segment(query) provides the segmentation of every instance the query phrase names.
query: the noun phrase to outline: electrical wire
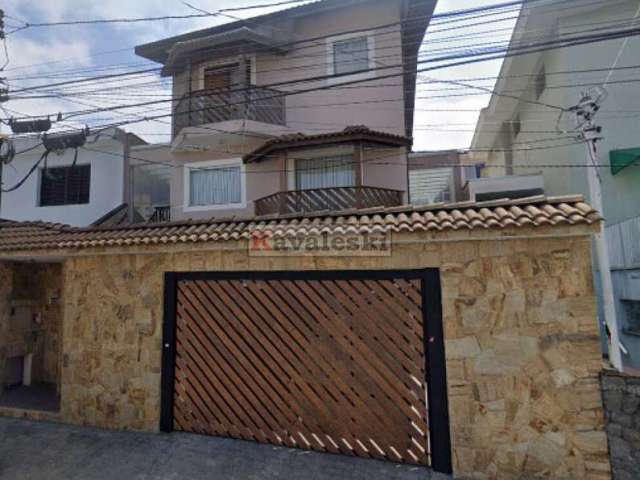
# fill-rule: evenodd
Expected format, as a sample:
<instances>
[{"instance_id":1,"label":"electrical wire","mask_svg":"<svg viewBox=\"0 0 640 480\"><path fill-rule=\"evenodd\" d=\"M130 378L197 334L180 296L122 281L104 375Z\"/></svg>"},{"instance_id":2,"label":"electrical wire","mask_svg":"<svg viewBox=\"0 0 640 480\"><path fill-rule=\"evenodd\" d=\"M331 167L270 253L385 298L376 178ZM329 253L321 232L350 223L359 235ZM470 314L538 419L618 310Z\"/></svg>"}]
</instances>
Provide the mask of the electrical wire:
<instances>
[{"instance_id":1,"label":"electrical wire","mask_svg":"<svg viewBox=\"0 0 640 480\"><path fill-rule=\"evenodd\" d=\"M108 24L115 23L134 23L173 20L191 19L217 16L227 11L235 11L235 9L224 9L209 13L181 15L169 15L153 17L125 18L98 19L80 20L72 20L53 22L31 22L25 21L22 29L63 26L82 25ZM279 2L275 3L249 7L242 7L241 9L245 10L261 8L268 8L296 3L301 3L308 0L290 0L292 1Z\"/></svg>"},{"instance_id":2,"label":"electrical wire","mask_svg":"<svg viewBox=\"0 0 640 480\"><path fill-rule=\"evenodd\" d=\"M89 82L93 80L93 78L85 78L80 81L84 82ZM120 74L122 75L126 75L138 73L136 72L127 72ZM42 85L42 87L48 87L55 86L55 84L53 85L48 84L46 85ZM39 86L33 86L28 89L31 90L39 88ZM309 55L305 55L300 57L301 58L308 58L311 56ZM384 48L397 48L395 47L397 46L393 45L389 47L381 47ZM319 66L323 66L321 65L316 64L312 65L309 65L309 67ZM265 73L272 72L268 70L266 71L261 71L258 73ZM299 41L295 43L302 42L306 42L310 40L299 40ZM99 80L103 77L95 77L96 80ZM387 25L380 27L376 27L379 28L385 28L388 26ZM283 69L279 68L281 69L271 70L274 71L280 71ZM321 55L315 55L324 57L327 55L325 54ZM70 82L64 82L72 84L73 83L71 80ZM16 93L22 90L17 90L19 91L13 92ZM117 77L117 75L113 75L113 77ZM381 48L376 49L381 51ZM155 71L152 68L151 71ZM296 57L292 57L290 58L294 58ZM159 67L158 70L160 70ZM296 67L299 68L301 67Z\"/></svg>"},{"instance_id":3,"label":"electrical wire","mask_svg":"<svg viewBox=\"0 0 640 480\"><path fill-rule=\"evenodd\" d=\"M515 56L516 54L531 53L537 51L568 46L590 43L602 40L640 34L640 29L629 29L620 31L603 34L589 35L581 37L574 37L557 41L542 42L537 44L528 44L526 48L511 48L506 52L505 56ZM267 88L290 85L292 83L306 83L322 81L331 78L348 77L349 74L337 75L324 75L307 78L302 81L299 80L279 82L268 85ZM157 100L159 101L144 102L123 106L119 108L131 108L137 106L146 106L166 102L166 100ZM392 66L386 66L365 70L366 72L401 68L407 66L403 64L397 64ZM316 87L311 91L325 90L324 89L356 83L361 83L360 79L359 81L345 82L335 85ZM465 56L470 57L477 56L476 61L484 61L501 57L487 57L485 53L479 55L475 54ZM405 74L404 73L385 75L377 78L377 80L396 77ZM286 92L283 96L306 93L309 89L290 92ZM100 109L90 112L83 112L83 114L96 113L107 110L112 110L119 107L111 107L107 109ZM455 56L447 56L436 59L437 63L455 58ZM437 68L444 68L456 65L465 64L468 62L440 65ZM549 105L542 102L534 102L537 104L546 106L552 108L561 109L561 107ZM418 73L432 70L436 68L423 68L425 69L418 69ZM249 89L246 88L241 90L233 89L228 92L233 93L237 91L246 91ZM278 97L274 96L263 99L267 100ZM416 62L419 64L425 63L423 62Z\"/></svg>"},{"instance_id":4,"label":"electrical wire","mask_svg":"<svg viewBox=\"0 0 640 480\"><path fill-rule=\"evenodd\" d=\"M21 69L39 67L46 65L55 64L82 59L91 58L129 51L132 51L133 47L132 46L121 49L100 52L90 55L75 57L48 62L13 67L8 69L10 71ZM457 40L467 38L476 38L477 35L491 36L492 38L497 32L495 28L490 31L484 32L465 34L458 34L455 36L449 37L445 37L442 39L431 39L429 43ZM588 26L605 23L614 23L625 20L625 17L604 22L594 22L572 25L571 28L582 26ZM513 28L505 28L500 31L511 32ZM526 32L538 31L541 29L533 29L531 30L526 30ZM610 1L606 3L610 5ZM522 8L527 8L526 5ZM433 32L428 31L428 34Z\"/></svg>"},{"instance_id":5,"label":"electrical wire","mask_svg":"<svg viewBox=\"0 0 640 480\"><path fill-rule=\"evenodd\" d=\"M330 37L344 33L356 33L360 31L365 31L385 29L395 26L406 26L406 24L421 21L429 18L427 17L416 17L375 27L367 27L366 29L358 30L352 30L345 32L338 32L327 35L304 39L299 40L280 45L283 47L290 47L311 42L315 42L318 40L325 40ZM525 0L518 2L509 2L506 4L499 4L486 6L473 9L469 9L470 11L487 10L498 8L503 8L504 5L510 5L522 3L529 5L534 2L549 2L550 0ZM465 14L465 10L450 12L441 15L449 16L454 15L461 15ZM216 53L222 54L224 49L216 48ZM400 33L402 30L396 30L390 33ZM253 19L247 19L242 22L249 22ZM433 19L438 17L438 14L431 17ZM555 3L557 3L557 0L551 0ZM320 44L316 44L310 46L317 46ZM568 0L571 1L580 1L578 0ZM113 52L105 52L109 54ZM600 2L603 0L597 0Z\"/></svg>"}]
</instances>

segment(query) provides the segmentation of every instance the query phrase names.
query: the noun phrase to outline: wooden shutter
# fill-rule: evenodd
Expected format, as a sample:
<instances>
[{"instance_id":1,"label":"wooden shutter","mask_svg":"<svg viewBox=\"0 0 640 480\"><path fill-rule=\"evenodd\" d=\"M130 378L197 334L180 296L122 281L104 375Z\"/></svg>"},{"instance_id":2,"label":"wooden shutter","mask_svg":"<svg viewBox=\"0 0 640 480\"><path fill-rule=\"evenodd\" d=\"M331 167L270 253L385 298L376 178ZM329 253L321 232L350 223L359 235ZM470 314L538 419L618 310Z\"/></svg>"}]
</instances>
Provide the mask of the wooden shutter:
<instances>
[{"instance_id":1,"label":"wooden shutter","mask_svg":"<svg viewBox=\"0 0 640 480\"><path fill-rule=\"evenodd\" d=\"M231 88L231 77L232 67L228 67L214 68L205 70L204 77L204 86L205 90L221 90Z\"/></svg>"}]
</instances>

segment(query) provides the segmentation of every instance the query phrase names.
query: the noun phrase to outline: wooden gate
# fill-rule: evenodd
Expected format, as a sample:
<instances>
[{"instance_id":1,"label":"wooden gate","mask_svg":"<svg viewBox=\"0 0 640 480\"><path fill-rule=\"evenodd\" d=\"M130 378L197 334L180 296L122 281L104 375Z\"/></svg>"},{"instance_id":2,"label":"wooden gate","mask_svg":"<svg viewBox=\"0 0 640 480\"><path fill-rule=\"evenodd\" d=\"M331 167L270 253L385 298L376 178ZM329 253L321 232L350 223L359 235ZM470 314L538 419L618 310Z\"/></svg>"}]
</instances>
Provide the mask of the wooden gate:
<instances>
[{"instance_id":1,"label":"wooden gate","mask_svg":"<svg viewBox=\"0 0 640 480\"><path fill-rule=\"evenodd\" d=\"M450 471L450 457L438 271L374 272L167 274L162 416L162 431L174 430L242 439L271 444L421 465L431 465L439 471Z\"/></svg>"}]
</instances>

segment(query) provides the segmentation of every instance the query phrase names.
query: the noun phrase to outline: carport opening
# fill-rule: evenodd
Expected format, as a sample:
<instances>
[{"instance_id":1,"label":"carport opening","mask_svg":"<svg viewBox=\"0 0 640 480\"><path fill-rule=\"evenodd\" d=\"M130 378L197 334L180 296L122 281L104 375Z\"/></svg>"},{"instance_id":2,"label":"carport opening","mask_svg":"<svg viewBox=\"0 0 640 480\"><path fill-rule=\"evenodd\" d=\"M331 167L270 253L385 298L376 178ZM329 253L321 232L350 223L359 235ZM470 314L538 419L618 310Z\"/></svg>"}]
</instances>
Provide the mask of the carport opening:
<instances>
[{"instance_id":1,"label":"carport opening","mask_svg":"<svg viewBox=\"0 0 640 480\"><path fill-rule=\"evenodd\" d=\"M62 289L62 264L53 262L13 262L4 265L3 285L0 290L0 408L9 408L55 412L60 408L62 309L61 295Z\"/></svg>"}]
</instances>

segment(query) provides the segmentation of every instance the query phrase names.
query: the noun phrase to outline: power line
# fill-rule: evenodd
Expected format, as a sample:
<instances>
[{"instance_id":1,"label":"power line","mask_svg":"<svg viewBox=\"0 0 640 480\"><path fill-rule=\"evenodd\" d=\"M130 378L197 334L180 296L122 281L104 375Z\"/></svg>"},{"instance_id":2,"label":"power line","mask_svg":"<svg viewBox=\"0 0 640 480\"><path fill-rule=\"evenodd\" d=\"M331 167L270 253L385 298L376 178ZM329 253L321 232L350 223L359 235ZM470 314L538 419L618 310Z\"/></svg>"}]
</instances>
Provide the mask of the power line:
<instances>
[{"instance_id":1,"label":"power line","mask_svg":"<svg viewBox=\"0 0 640 480\"><path fill-rule=\"evenodd\" d=\"M382 30L394 27L406 25L408 23L416 22L422 19L428 19L429 17L415 18L386 24L373 27L368 27L361 29L349 30L340 32L336 32L328 35L323 35L280 44L279 47L287 47L298 46L302 44L315 43L313 46L319 46L316 42L339 35L356 33L375 30ZM501 4L494 6L481 7L484 9L493 8L498 8ZM522 3L528 1L526 0L521 0L515 3ZM216 51L219 52L225 49L216 48ZM399 33L401 30L397 30L391 33ZM544 1L546 0L527 0L529 1ZM42 85L42 87L48 87L52 85ZM34 89L39 87L32 87L29 89ZM303 56L300 58L307 58L307 56ZM513 4L514 2L509 2L509 4ZM95 78L99 79L102 77L97 77ZM475 11L477 9L471 9ZM209 14L204 15L208 16Z\"/></svg>"},{"instance_id":2,"label":"power line","mask_svg":"<svg viewBox=\"0 0 640 480\"><path fill-rule=\"evenodd\" d=\"M122 108L130 108L136 106L135 104L133 105L127 105ZM304 79L305 81L309 79ZM85 113L89 113L91 112L87 112ZM296 91L295 93L297 93ZM103 108L102 110L104 110Z\"/></svg>"},{"instance_id":3,"label":"power line","mask_svg":"<svg viewBox=\"0 0 640 480\"><path fill-rule=\"evenodd\" d=\"M149 69L141 70L131 72L112 74L99 76L86 79L76 79L63 82L56 83L36 86L24 88L12 91L11 93L19 93L23 92L36 90L45 87L49 88L59 86L82 83L90 81L102 80L114 78L119 78L127 76L137 75L152 72L156 72L160 70L159 68L153 68Z\"/></svg>"},{"instance_id":4,"label":"power line","mask_svg":"<svg viewBox=\"0 0 640 480\"><path fill-rule=\"evenodd\" d=\"M305 39L294 42L287 44L289 46L300 43L306 43L317 39L321 37L315 37L312 39ZM298 58L323 57L327 55L323 54L321 55L301 55L298 57L289 57L289 59ZM388 24L372 28L375 30L388 28L390 26L394 26L397 24ZM380 35L391 33L399 33L401 30L394 30L394 31L382 33ZM352 33L358 31L350 30L352 31L332 34L330 36L336 35L344 33ZM396 46L394 45L389 47L383 47L383 49L396 48ZM410 19L400 23L408 22L412 22L416 19ZM317 66L321 66L321 64L313 64L308 67ZM284 69L276 69L271 71L279 71ZM260 73L265 73L270 71L261 71ZM418 44L423 42L414 42L414 44ZM88 81L91 79L83 79L83 81ZM217 47L216 50L218 52L221 50ZM96 79L100 79L100 77L96 77ZM376 49L380 51L380 48ZM535 0L538 1L543 1L541 0ZM325 36L321 38L326 38ZM490 43L495 43L494 41ZM44 86L49 86L48 84ZM31 88L36 88L35 86Z\"/></svg>"},{"instance_id":5,"label":"power line","mask_svg":"<svg viewBox=\"0 0 640 480\"><path fill-rule=\"evenodd\" d=\"M88 82L95 79L96 80L100 79L102 77L97 77L93 79L83 79L80 81L84 82ZM133 75L136 73L134 72L130 72L132 73L127 72L121 75ZM66 83L72 84L77 83L81 80L75 82L73 81L68 82ZM36 89L40 87L29 87L30 90ZM26 90L27 89L22 89L24 90L19 90L16 92L20 92ZM276 69L273 71L279 71L284 69ZM48 88L52 85L47 85ZM152 68L151 71L155 71ZM392 47L386 47L389 48L394 48ZM61 84L65 84L64 82ZM115 74L114 77L116 76Z\"/></svg>"},{"instance_id":6,"label":"power line","mask_svg":"<svg viewBox=\"0 0 640 480\"><path fill-rule=\"evenodd\" d=\"M430 18L434 19L440 15L449 16L454 14L457 15L461 15L465 13L465 10L461 10L452 13L448 12L444 14L437 14L430 17L417 17L374 27L368 27L357 30L351 30L347 32L337 32L327 35L304 39L279 45L283 47L288 47L311 42L315 42L319 40L324 40L333 36L342 34L343 33L357 33L361 31L366 31L384 29L390 28L396 26L400 26ZM502 4L490 5L474 9L470 9L471 11L484 10L489 10L499 8L504 8L505 5L510 5L522 3L528 5L534 2L554 2L557 0L523 0L519 2L510 2L506 4ZM219 47L215 49L217 53L220 53L222 49ZM247 19L242 22L251 22L253 19ZM387 33L398 33L402 30L397 30L397 31ZM580 1L578 0L568 0L571 1ZM317 46L317 43L311 46ZM113 52L104 52L108 54Z\"/></svg>"},{"instance_id":7,"label":"power line","mask_svg":"<svg viewBox=\"0 0 640 480\"><path fill-rule=\"evenodd\" d=\"M180 15L170 15L151 17L125 18L98 19L80 20L71 20L52 22L32 22L24 21L24 28L33 28L77 25L98 24L121 23L131 23L173 20L188 19L218 16L230 11L239 11L263 8L271 8L291 4L304 2L307 0L290 0L276 3L223 9L207 13ZM474 9L461 10L440 15L447 17L482 11L488 9L485 7L472 8ZM493 6L490 8L504 8L507 6L519 5L536 0L519 0ZM432 18L439 18L435 14Z\"/></svg>"},{"instance_id":8,"label":"power line","mask_svg":"<svg viewBox=\"0 0 640 480\"><path fill-rule=\"evenodd\" d=\"M311 79L303 79L300 81L308 81ZM125 106L127 107L122 107L125 108L129 108L129 105ZM134 105L130 105L132 106L136 106L136 104L132 104ZM380 67L383 68L388 68L386 67ZM441 59L436 59L439 60ZM421 61L420 63L422 63Z\"/></svg>"},{"instance_id":9,"label":"power line","mask_svg":"<svg viewBox=\"0 0 640 480\"><path fill-rule=\"evenodd\" d=\"M8 69L10 71L21 69L30 68L59 63L80 59L91 58L133 50L133 46L132 46L121 49L100 52L90 55L75 57L48 62L19 66ZM455 40L463 38L476 38L477 35L487 35L494 36L497 31L495 28L490 31L466 34L435 40L431 40L430 43L437 42L447 41L448 39ZM570 28L606 23L613 23L625 20L625 17L604 22L595 22L571 25ZM529 30L519 30L517 31L524 32L538 31L542 29L533 29ZM501 31L512 32L512 27L499 30ZM611 2L606 0L602 0L597 3L606 3L610 6ZM449 11L442 14L437 14L434 16L443 15L448 15ZM563 3L568 3L571 1L583 1L581 0L569 0ZM526 3L522 8L529 8ZM566 10L567 8L557 9L560 10ZM430 33L434 32L426 32Z\"/></svg>"},{"instance_id":10,"label":"power line","mask_svg":"<svg viewBox=\"0 0 640 480\"><path fill-rule=\"evenodd\" d=\"M144 118L147 120L153 120L172 115L170 114L168 115L160 115L153 117L148 116ZM137 123L140 121L138 120L134 121L131 121L114 124L108 126L121 126L126 124ZM113 110L113 106L112 108L100 109L103 111ZM419 71L431 70L432 68L427 69L423 69ZM444 68L450 65L446 65L443 67L437 67L440 68ZM507 55L512 55L515 53L511 52ZM353 83L358 83L362 81L354 81ZM324 89L328 87L322 87L319 89ZM314 91L318 88L310 90ZM294 93L298 93L301 91L297 91ZM476 60L471 60L472 63ZM158 103L157 101L152 103ZM292 93L287 93L290 94ZM130 107L132 106L127 106ZM560 108L562 107L557 107Z\"/></svg>"},{"instance_id":11,"label":"power line","mask_svg":"<svg viewBox=\"0 0 640 480\"><path fill-rule=\"evenodd\" d=\"M170 99L174 98L171 94L139 93L129 94L120 91L121 86L113 86L93 90L66 92L62 92L48 95L26 96L21 96L20 99L26 99L55 98L77 96L90 96L93 94L106 93L114 90L118 90L117 94L123 98L130 97L164 97ZM479 81L509 78L516 78L537 77L539 74L513 74L511 75L505 75L465 78L457 78L450 80L444 80L436 78L417 82L417 85L436 84L440 83L459 82ZM556 71L545 72L545 76L566 75L615 71L635 70L640 69L640 65L629 65L627 66L619 66L612 68L598 68ZM376 88L394 86L401 86L401 83L387 84L378 84L372 85L348 86L344 87L336 86L336 90L344 89L363 88ZM570 85L547 85L547 88L569 88L573 86L588 86L592 84L572 84ZM527 88L522 89L504 90L504 92L512 93L517 92L526 91ZM452 90L458 89L439 89L418 89L423 92L431 90L435 91ZM140 85L148 85L146 84L128 84L127 88L133 88ZM628 79L621 82L635 81L633 79ZM467 89L473 87L463 87L459 89Z\"/></svg>"},{"instance_id":12,"label":"power line","mask_svg":"<svg viewBox=\"0 0 640 480\"><path fill-rule=\"evenodd\" d=\"M549 47L544 49L560 48L566 46L576 45L640 34L640 29L629 29L605 34L590 35L579 37L573 37L569 39L530 44L525 47L509 48L506 52L505 57L518 54L529 53L542 50L536 50L535 47ZM350 77L350 74L326 75L316 76L300 80L279 82L268 85L268 88L290 85L294 83L308 83L343 77ZM362 80L345 82L335 85L316 87L311 90L300 90L262 99L267 100L281 96L300 94L309 91L315 91L362 82ZM82 114L94 113L116 109L130 108L138 106L146 106L165 102L168 100L155 100L157 101L144 102L118 107L111 107L104 109L99 109L92 112L85 112ZM406 64L397 64L364 70L363 73L402 68ZM416 64L443 62L447 60L464 57L465 56L446 56L428 61L420 61ZM489 52L469 55L465 57L481 57L477 61L484 61L503 57L485 57ZM443 68L461 64L455 63L431 68L419 69L417 73L428 71L438 68ZM404 70L402 74L393 74L377 77L377 80L396 77L404 74ZM557 109L563 108L538 102L534 103ZM250 90L247 88L230 90L229 93Z\"/></svg>"},{"instance_id":13,"label":"power line","mask_svg":"<svg viewBox=\"0 0 640 480\"><path fill-rule=\"evenodd\" d=\"M262 5L256 5L237 8L223 9L210 13L179 15L170 15L151 17L129 18L96 19L84 20L73 20L53 22L24 22L24 28L33 28L76 25L120 23L133 23L159 21L189 19L217 16L229 11L248 10L262 8L269 8L297 3L301 3L308 0L292 0Z\"/></svg>"}]
</instances>

